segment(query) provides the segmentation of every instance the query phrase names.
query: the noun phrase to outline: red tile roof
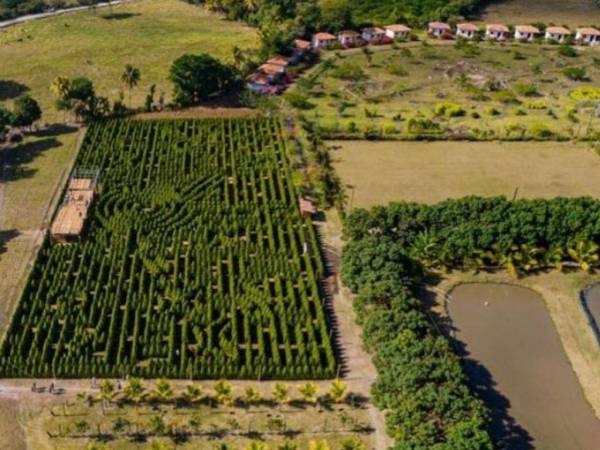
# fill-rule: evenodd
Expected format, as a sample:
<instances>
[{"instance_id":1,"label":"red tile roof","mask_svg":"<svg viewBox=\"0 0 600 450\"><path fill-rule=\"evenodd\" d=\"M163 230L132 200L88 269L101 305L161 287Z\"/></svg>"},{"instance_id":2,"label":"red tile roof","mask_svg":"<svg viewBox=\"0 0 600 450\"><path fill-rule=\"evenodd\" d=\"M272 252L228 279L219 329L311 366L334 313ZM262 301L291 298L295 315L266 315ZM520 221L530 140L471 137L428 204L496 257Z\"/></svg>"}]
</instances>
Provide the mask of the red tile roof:
<instances>
[{"instance_id":1,"label":"red tile roof","mask_svg":"<svg viewBox=\"0 0 600 450\"><path fill-rule=\"evenodd\" d=\"M412 29L404 25L398 24L392 24L394 25L389 25L384 28L387 30L389 30L395 32L410 32L411 30Z\"/></svg>"},{"instance_id":2,"label":"red tile roof","mask_svg":"<svg viewBox=\"0 0 600 450\"><path fill-rule=\"evenodd\" d=\"M457 25L457 29L459 30L468 31L478 31L479 29L480 28L476 25L471 23L462 23Z\"/></svg>"},{"instance_id":3,"label":"red tile roof","mask_svg":"<svg viewBox=\"0 0 600 450\"><path fill-rule=\"evenodd\" d=\"M521 25L515 27L515 30L521 33L531 33L536 34L540 33L540 30L536 27L529 25Z\"/></svg>"},{"instance_id":4,"label":"red tile roof","mask_svg":"<svg viewBox=\"0 0 600 450\"><path fill-rule=\"evenodd\" d=\"M577 33L581 34L582 35L596 35L596 36L600 35L600 31L595 28L591 27L583 27L585 28L581 28L577 29Z\"/></svg>"}]
</instances>

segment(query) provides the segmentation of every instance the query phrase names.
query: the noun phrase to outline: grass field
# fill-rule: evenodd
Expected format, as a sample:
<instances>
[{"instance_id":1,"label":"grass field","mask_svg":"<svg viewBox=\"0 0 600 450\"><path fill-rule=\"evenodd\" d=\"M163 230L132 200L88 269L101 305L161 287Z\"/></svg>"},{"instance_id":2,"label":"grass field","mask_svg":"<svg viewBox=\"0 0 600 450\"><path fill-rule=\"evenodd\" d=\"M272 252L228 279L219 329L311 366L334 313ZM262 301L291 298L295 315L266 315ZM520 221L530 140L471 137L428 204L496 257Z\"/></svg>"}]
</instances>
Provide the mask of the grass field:
<instances>
[{"instance_id":1,"label":"grass field","mask_svg":"<svg viewBox=\"0 0 600 450\"><path fill-rule=\"evenodd\" d=\"M140 68L142 79L140 85L133 91L133 103L140 106L151 84L157 85L157 97L164 91L168 102L172 87L167 80L168 70L173 60L185 53L195 53L206 52L230 61L232 47L251 48L257 43L255 30L238 23L227 21L198 7L179 0L140 0L131 4L90 12L76 13L32 22L9 28L0 35L0 61L11 62L3 65L0 75L0 101L8 101L20 91L26 89L41 102L44 112L44 120L48 122L63 121L63 115L56 112L53 106L53 97L49 89L50 84L56 76L74 77L79 76L89 77L95 83L98 94L107 96L112 100L117 99L121 87L120 76L126 63Z\"/></svg>"},{"instance_id":2,"label":"grass field","mask_svg":"<svg viewBox=\"0 0 600 450\"><path fill-rule=\"evenodd\" d=\"M482 20L491 23L523 24L540 22L578 26L600 24L600 8L594 4L594 0L496 0L484 9L481 15Z\"/></svg>"},{"instance_id":3,"label":"grass field","mask_svg":"<svg viewBox=\"0 0 600 450\"><path fill-rule=\"evenodd\" d=\"M557 46L512 43L504 44L485 43L459 48L449 42L431 42L427 46L417 43L401 44L395 49L388 47L374 48L371 65L361 51L351 50L325 56L334 66L327 69L317 68L304 78L314 82L298 89L310 102L303 113L319 122L328 134L361 136L367 133L410 138L416 135L467 136L477 140L520 139L524 136L541 139L586 137L598 127L600 120L593 115L596 104L591 98L600 94L596 89L591 97L579 95L582 87L592 86L600 80L600 49L584 49L575 58L561 55ZM587 81L572 81L562 73L568 67L586 68ZM411 125L411 119L432 121L437 128ZM348 77L349 68L357 74Z\"/></svg>"},{"instance_id":4,"label":"grass field","mask_svg":"<svg viewBox=\"0 0 600 450\"><path fill-rule=\"evenodd\" d=\"M334 141L329 143L338 149L334 152L335 166L344 183L352 187L346 190L353 207L367 207L402 200L429 203L471 195L505 195L511 199L518 187L518 197L525 198L589 195L600 198L600 184L594 181L600 177L600 157L592 150L585 147L566 143L537 143L407 142Z\"/></svg>"}]
</instances>

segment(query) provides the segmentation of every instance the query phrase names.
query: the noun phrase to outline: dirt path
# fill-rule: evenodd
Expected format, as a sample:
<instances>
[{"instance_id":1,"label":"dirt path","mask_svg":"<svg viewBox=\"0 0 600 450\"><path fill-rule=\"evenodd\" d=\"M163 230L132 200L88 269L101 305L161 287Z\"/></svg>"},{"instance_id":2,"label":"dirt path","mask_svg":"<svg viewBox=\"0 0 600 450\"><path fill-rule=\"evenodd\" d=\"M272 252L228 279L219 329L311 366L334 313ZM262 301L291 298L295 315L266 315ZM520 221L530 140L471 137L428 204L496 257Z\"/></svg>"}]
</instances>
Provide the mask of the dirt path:
<instances>
[{"instance_id":1,"label":"dirt path","mask_svg":"<svg viewBox=\"0 0 600 450\"><path fill-rule=\"evenodd\" d=\"M324 242L329 268L335 278L337 289L333 295L332 302L335 319L335 325L337 329L337 343L341 353L344 374L344 378L365 396L370 396L370 390L377 377L377 371L372 362L371 356L363 349L360 326L356 322L356 318L352 304L352 294L348 289L342 286L340 275L340 267L343 244L341 237L341 228L336 212L329 212L330 220L317 225ZM387 449L392 443L386 432L385 419L383 413L370 403L369 412L375 432L376 449Z\"/></svg>"},{"instance_id":2,"label":"dirt path","mask_svg":"<svg viewBox=\"0 0 600 450\"><path fill-rule=\"evenodd\" d=\"M115 1L100 3L94 5L84 6L79 6L70 8L60 9L43 13L25 15L18 18L0 22L0 29L36 20L72 13L85 11L95 9L118 6L122 4L131 2L136 0L115 0Z\"/></svg>"}]
</instances>

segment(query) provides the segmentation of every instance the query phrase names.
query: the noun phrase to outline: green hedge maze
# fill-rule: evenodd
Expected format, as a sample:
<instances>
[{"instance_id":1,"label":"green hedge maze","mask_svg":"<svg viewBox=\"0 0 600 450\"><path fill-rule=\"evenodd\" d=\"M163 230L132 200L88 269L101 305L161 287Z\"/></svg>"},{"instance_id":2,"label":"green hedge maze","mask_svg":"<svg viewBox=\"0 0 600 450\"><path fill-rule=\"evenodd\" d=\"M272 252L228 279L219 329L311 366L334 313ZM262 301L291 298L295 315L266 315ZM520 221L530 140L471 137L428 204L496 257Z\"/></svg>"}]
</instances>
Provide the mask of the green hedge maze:
<instances>
[{"instance_id":1,"label":"green hedge maze","mask_svg":"<svg viewBox=\"0 0 600 450\"><path fill-rule=\"evenodd\" d=\"M100 170L98 194L84 238L78 244L53 245L48 237L38 257L1 347L0 374L5 377L123 377L127 376L183 378L311 379L330 378L336 375L336 359L320 286L325 271L316 230L310 220L302 219L279 121L271 118L155 121L109 121L93 124L88 131L76 164L78 168Z\"/></svg>"}]
</instances>

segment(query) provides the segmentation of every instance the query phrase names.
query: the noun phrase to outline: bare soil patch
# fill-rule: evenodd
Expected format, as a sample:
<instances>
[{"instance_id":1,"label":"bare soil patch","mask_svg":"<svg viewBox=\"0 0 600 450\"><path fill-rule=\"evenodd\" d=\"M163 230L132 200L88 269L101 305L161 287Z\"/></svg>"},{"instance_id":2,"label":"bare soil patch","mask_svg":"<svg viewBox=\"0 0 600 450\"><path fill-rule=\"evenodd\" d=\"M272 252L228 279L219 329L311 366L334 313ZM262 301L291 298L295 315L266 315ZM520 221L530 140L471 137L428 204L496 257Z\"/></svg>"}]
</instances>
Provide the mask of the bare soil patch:
<instances>
[{"instance_id":1,"label":"bare soil patch","mask_svg":"<svg viewBox=\"0 0 600 450\"><path fill-rule=\"evenodd\" d=\"M477 283L461 285L452 290L449 309L458 342L464 343L466 369L475 387L493 411L493 434L500 448L588 449L594 448L600 440L600 423L586 399L566 356L555 328L541 295L524 287L510 285Z\"/></svg>"}]
</instances>

